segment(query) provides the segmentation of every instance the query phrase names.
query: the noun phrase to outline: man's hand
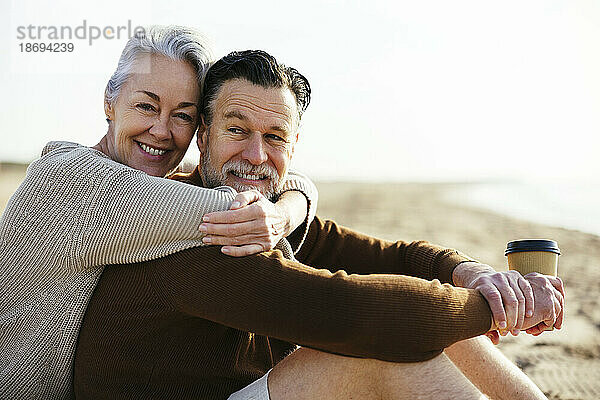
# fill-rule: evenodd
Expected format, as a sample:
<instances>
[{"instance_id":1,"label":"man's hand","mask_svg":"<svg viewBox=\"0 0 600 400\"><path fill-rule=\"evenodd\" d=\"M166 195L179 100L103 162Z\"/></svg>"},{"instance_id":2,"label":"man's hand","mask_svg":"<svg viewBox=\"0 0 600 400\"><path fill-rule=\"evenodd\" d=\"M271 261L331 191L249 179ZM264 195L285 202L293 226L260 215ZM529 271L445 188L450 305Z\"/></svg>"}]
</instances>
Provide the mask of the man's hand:
<instances>
[{"instance_id":1,"label":"man's hand","mask_svg":"<svg viewBox=\"0 0 600 400\"><path fill-rule=\"evenodd\" d=\"M458 265L453 272L453 281L458 286L478 290L488 302L493 315L494 324L504 336L508 330L514 335L518 334L523 327L525 318L534 316L535 303L534 294L530 283L522 275L515 271L496 272L491 266L474 262L466 262ZM497 334L489 338L497 343Z\"/></svg>"},{"instance_id":2,"label":"man's hand","mask_svg":"<svg viewBox=\"0 0 600 400\"><path fill-rule=\"evenodd\" d=\"M524 278L530 282L534 293L535 303L534 315L529 318L524 318L523 327L527 333L536 336L554 327L561 330L564 316L565 292L563 283L560 278L542 275L537 273L529 273ZM493 330L485 334L496 346L499 342L499 335L497 331Z\"/></svg>"},{"instance_id":3,"label":"man's hand","mask_svg":"<svg viewBox=\"0 0 600 400\"><path fill-rule=\"evenodd\" d=\"M543 275L538 273L530 273L525 276L533 288L536 305L535 313L531 318L524 320L524 327L527 333L537 336L543 332L552 328L561 329L562 327L564 316L565 292L563 283L561 279L556 277Z\"/></svg>"},{"instance_id":4,"label":"man's hand","mask_svg":"<svg viewBox=\"0 0 600 400\"><path fill-rule=\"evenodd\" d=\"M212 245L222 245L222 253L229 255L239 257L266 251L273 249L280 239L288 235L291 229L290 219L288 210L271 202L255 189L238 193L231 206L230 210L206 214L199 229L207 235L203 239L204 243Z\"/></svg>"}]
</instances>

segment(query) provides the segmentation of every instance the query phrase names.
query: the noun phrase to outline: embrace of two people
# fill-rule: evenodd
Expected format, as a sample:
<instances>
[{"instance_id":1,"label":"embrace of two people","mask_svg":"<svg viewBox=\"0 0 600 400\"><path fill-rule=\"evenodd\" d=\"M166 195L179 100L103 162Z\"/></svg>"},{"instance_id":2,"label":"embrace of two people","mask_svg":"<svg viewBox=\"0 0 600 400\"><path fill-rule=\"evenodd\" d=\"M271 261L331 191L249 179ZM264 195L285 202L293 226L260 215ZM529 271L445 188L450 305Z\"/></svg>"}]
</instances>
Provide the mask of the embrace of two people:
<instances>
[{"instance_id":1,"label":"embrace of two people","mask_svg":"<svg viewBox=\"0 0 600 400\"><path fill-rule=\"evenodd\" d=\"M550 327L562 327L565 291L559 278L535 274L523 276L513 271L499 272L459 252L423 241L391 242L370 237L316 216L317 190L307 176L288 170L299 136L300 120L310 101L310 85L303 75L261 50L234 52L215 62L202 38L191 28L153 27L129 39L103 96L109 131L94 148L66 142L50 142L10 200L0 222L0 398L39 399L349 399L540 399L545 395L490 343L506 332L538 335ZM199 165L190 174L174 173L195 134L201 155Z\"/></svg>"}]
</instances>

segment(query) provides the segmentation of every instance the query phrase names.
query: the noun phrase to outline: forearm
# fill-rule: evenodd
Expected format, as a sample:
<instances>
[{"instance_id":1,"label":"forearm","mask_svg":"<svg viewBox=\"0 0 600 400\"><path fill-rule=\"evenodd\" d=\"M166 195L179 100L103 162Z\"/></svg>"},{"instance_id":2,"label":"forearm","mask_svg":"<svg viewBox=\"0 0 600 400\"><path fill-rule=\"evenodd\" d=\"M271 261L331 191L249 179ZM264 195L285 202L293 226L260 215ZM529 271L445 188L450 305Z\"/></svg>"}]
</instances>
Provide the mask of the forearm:
<instances>
[{"instance_id":1,"label":"forearm","mask_svg":"<svg viewBox=\"0 0 600 400\"><path fill-rule=\"evenodd\" d=\"M310 226L316 214L318 199L318 192L316 187L312 181L305 175L295 171L289 171L281 192L280 197L287 197L289 193L293 193L296 199L292 205L294 214L294 223L290 224L293 228L288 233L287 237L295 253L302 247ZM301 194L304 196L304 202L296 197ZM302 220L298 219L302 215ZM289 235L292 231L294 235Z\"/></svg>"},{"instance_id":2,"label":"forearm","mask_svg":"<svg viewBox=\"0 0 600 400\"><path fill-rule=\"evenodd\" d=\"M108 182L95 207L85 215L87 240L81 247L81 267L87 266L138 262L160 257L191 247L204 245L201 240L203 234L199 229L204 214L228 209L234 197L233 192L200 188L165 179L152 177L138 171L126 171Z\"/></svg>"},{"instance_id":3,"label":"forearm","mask_svg":"<svg viewBox=\"0 0 600 400\"><path fill-rule=\"evenodd\" d=\"M429 280L438 279L445 284L451 282L451 271L460 263L471 259L453 249L445 248L423 241L406 242L402 241L392 242L379 239L357 232L339 225L332 221L323 220L317 217L312 223L305 243L297 255L298 260L308 265L331 269L341 266L349 273L368 274L372 273L401 274L418 277Z\"/></svg>"},{"instance_id":4,"label":"forearm","mask_svg":"<svg viewBox=\"0 0 600 400\"><path fill-rule=\"evenodd\" d=\"M480 336L458 342L446 348L444 352L469 380L483 393L491 399L513 400L526 399L547 399L540 389L515 365L509 360L484 336Z\"/></svg>"},{"instance_id":5,"label":"forearm","mask_svg":"<svg viewBox=\"0 0 600 400\"><path fill-rule=\"evenodd\" d=\"M305 195L298 191L287 191L282 194L275 204L280 207L288 217L288 223L285 228L285 232L284 236L288 236L306 220L308 212L308 201Z\"/></svg>"},{"instance_id":6,"label":"forearm","mask_svg":"<svg viewBox=\"0 0 600 400\"><path fill-rule=\"evenodd\" d=\"M316 187L309 177L299 172L293 170L289 170L286 180L282 188L282 193L286 193L288 191L298 191L305 195L307 203L308 201L307 208L308 212L306 218L309 225L316 214L318 199L318 191Z\"/></svg>"},{"instance_id":7,"label":"forearm","mask_svg":"<svg viewBox=\"0 0 600 400\"><path fill-rule=\"evenodd\" d=\"M27 176L22 186L15 195L9 212L16 215L15 221L19 220L19 213L27 212L32 222L19 228L31 231L32 237L53 238L52 243L45 241L41 245L49 248L63 259L63 265L78 269L108 264L143 261L162 256L193 246L202 244L199 228L203 214L212 211L227 209L234 196L232 192L210 190L150 176L110 160L96 151L76 144L59 144L30 166ZM67 245L57 247L60 242Z\"/></svg>"},{"instance_id":8,"label":"forearm","mask_svg":"<svg viewBox=\"0 0 600 400\"><path fill-rule=\"evenodd\" d=\"M228 258L222 255L216 247L190 249L155 261L143 269L163 272L152 278L159 292L172 302L174 307L191 316L207 319L231 327L334 353L399 362L421 361L432 358L452 343L484 333L489 329L491 317L489 309L484 299L475 291L401 275L348 275L340 269L334 273L327 270L315 269L283 258L278 251L239 258Z\"/></svg>"}]
</instances>

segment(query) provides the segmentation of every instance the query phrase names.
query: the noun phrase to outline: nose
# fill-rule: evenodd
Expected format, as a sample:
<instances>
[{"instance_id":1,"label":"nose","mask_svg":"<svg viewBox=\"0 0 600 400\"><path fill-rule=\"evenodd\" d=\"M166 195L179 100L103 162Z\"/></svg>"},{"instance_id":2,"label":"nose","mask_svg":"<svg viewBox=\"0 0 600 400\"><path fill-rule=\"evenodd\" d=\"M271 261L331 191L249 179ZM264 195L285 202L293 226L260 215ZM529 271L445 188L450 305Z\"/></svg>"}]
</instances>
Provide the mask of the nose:
<instances>
[{"instance_id":1,"label":"nose","mask_svg":"<svg viewBox=\"0 0 600 400\"><path fill-rule=\"evenodd\" d=\"M265 150L262 135L256 133L251 135L246 142L246 145L242 154L242 158L248 161L254 165L260 165L268 160L268 156Z\"/></svg>"},{"instance_id":2,"label":"nose","mask_svg":"<svg viewBox=\"0 0 600 400\"><path fill-rule=\"evenodd\" d=\"M156 119L151 127L150 126L149 132L152 136L156 138L157 141L162 141L166 140L170 138L171 134L168 124L169 118L160 116Z\"/></svg>"}]
</instances>

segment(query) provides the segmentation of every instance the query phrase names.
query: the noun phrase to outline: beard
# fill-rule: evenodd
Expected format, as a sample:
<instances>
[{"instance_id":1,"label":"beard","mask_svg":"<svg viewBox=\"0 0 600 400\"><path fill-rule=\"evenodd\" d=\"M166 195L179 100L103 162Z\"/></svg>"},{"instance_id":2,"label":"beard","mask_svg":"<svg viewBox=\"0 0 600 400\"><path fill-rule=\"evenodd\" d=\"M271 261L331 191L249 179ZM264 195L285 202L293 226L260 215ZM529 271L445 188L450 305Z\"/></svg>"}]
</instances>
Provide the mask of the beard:
<instances>
[{"instance_id":1,"label":"beard","mask_svg":"<svg viewBox=\"0 0 600 400\"><path fill-rule=\"evenodd\" d=\"M230 186L239 192L251 190L257 190L269 200L273 200L280 191L283 185L283 181L275 168L267 164L255 165L243 160L231 160L226 162L220 172L214 167L210 156L210 152L207 145L206 154L202 154L201 159L201 173L204 184L209 188L221 186ZM230 172L238 176L245 174L259 175L264 178L260 182L268 181L268 185L247 185L236 181L228 182L227 179Z\"/></svg>"}]
</instances>

